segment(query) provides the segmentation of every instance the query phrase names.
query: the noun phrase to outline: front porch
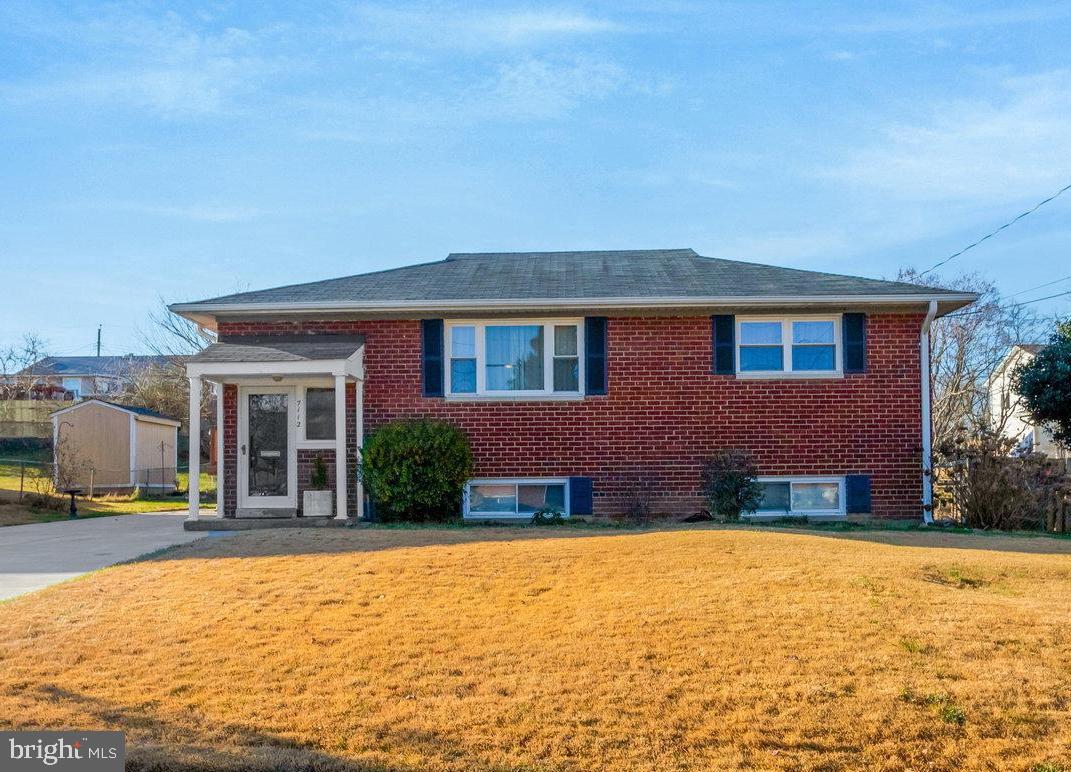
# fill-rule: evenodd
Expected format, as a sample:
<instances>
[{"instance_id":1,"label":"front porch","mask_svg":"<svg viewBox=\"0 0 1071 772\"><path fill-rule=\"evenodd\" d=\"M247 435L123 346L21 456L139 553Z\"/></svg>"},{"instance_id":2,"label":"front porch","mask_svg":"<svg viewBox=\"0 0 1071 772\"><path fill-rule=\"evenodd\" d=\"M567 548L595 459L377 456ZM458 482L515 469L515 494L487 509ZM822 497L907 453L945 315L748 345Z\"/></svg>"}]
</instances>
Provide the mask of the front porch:
<instances>
[{"instance_id":1,"label":"front porch","mask_svg":"<svg viewBox=\"0 0 1071 772\"><path fill-rule=\"evenodd\" d=\"M336 517L291 517L269 518L247 518L219 517L215 515L203 515L195 519L184 520L184 531L239 531L289 528L337 528L352 527L362 522L350 517L340 519Z\"/></svg>"},{"instance_id":2,"label":"front porch","mask_svg":"<svg viewBox=\"0 0 1071 772\"><path fill-rule=\"evenodd\" d=\"M233 530L289 523L303 527L324 527L329 522L341 525L364 515L363 491L355 473L363 436L363 337L358 335L319 334L224 337L192 358L186 366L190 383L189 530L201 530L199 481L201 424L200 399L204 383L214 384L217 415L217 517L204 519L207 530ZM321 460L326 467L327 488L313 485L314 471Z\"/></svg>"}]
</instances>

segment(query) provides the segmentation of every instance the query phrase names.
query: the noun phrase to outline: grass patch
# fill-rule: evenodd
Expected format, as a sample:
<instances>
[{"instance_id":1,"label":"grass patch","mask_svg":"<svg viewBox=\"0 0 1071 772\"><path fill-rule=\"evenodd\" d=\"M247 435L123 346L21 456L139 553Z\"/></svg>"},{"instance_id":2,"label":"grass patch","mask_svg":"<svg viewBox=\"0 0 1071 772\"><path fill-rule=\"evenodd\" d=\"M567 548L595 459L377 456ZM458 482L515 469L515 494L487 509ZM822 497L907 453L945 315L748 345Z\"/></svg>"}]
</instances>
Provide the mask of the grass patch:
<instances>
[{"instance_id":1,"label":"grass patch","mask_svg":"<svg viewBox=\"0 0 1071 772\"><path fill-rule=\"evenodd\" d=\"M946 693L932 693L921 695L910 688L905 688L901 693L901 700L912 704L926 706L934 709L937 716L942 722L960 727L966 725L967 717L965 711Z\"/></svg>"},{"instance_id":2,"label":"grass patch","mask_svg":"<svg viewBox=\"0 0 1071 772\"><path fill-rule=\"evenodd\" d=\"M921 574L924 580L930 582L958 589L977 589L989 586L992 582L983 575L982 571L975 567L966 567L954 565L930 565L923 567Z\"/></svg>"},{"instance_id":3,"label":"grass patch","mask_svg":"<svg viewBox=\"0 0 1071 772\"><path fill-rule=\"evenodd\" d=\"M915 654L928 654L932 652L932 648L920 642L916 639L908 637L904 637L899 640L899 645L907 652Z\"/></svg>"},{"instance_id":4,"label":"grass patch","mask_svg":"<svg viewBox=\"0 0 1071 772\"><path fill-rule=\"evenodd\" d=\"M391 526L382 528L260 531L196 542L0 605L0 728L75 726L124 730L134 768L221 770L316 769L860 769L933 769L1036 768L1062 758L1071 740L1071 703L1062 698L1071 664L1071 545L1049 540L987 539L984 552L969 538L927 533L839 536L749 528L440 528ZM932 566L975 566L1014 585L1015 596L949 589L917 578ZM910 630L900 647L926 660L890 648L896 630ZM953 692L937 672L956 673Z\"/></svg>"}]
</instances>

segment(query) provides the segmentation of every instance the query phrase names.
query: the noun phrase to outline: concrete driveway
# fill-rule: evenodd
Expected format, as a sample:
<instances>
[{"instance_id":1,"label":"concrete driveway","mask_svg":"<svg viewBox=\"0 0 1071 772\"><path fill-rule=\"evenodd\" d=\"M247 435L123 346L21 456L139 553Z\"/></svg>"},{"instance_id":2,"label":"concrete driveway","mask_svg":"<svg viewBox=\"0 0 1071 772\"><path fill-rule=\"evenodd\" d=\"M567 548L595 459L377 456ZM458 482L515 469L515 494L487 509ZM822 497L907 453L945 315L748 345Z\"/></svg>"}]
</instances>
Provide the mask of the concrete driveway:
<instances>
[{"instance_id":1,"label":"concrete driveway","mask_svg":"<svg viewBox=\"0 0 1071 772\"><path fill-rule=\"evenodd\" d=\"M5 527L0 528L0 600L36 590L58 582L166 547L189 542L208 535L203 532L185 532L182 527L186 514L162 513L114 516Z\"/></svg>"}]
</instances>

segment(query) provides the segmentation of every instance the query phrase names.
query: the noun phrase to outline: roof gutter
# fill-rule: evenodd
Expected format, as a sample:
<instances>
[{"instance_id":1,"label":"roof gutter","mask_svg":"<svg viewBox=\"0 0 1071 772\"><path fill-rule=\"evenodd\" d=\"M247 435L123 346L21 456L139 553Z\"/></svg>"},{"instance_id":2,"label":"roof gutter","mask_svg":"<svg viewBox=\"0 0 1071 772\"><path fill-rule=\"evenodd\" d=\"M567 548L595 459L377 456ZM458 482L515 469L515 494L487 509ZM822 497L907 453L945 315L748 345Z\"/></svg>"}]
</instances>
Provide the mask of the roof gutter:
<instances>
[{"instance_id":1,"label":"roof gutter","mask_svg":"<svg viewBox=\"0 0 1071 772\"><path fill-rule=\"evenodd\" d=\"M892 305L943 302L969 304L979 297L971 293L946 294L870 295L707 296L619 297L585 298L453 299L418 301L401 300L333 301L313 301L286 303L218 303L208 302L178 303L168 306L172 312L187 317L220 313L239 314L258 314L386 311L401 312L422 312L456 310L522 310L534 308L691 308L717 306L764 307L783 305Z\"/></svg>"},{"instance_id":2,"label":"roof gutter","mask_svg":"<svg viewBox=\"0 0 1071 772\"><path fill-rule=\"evenodd\" d=\"M937 300L931 300L928 311L923 321L920 339L920 357L922 417L922 516L924 524L933 525L932 423L931 388L931 332L932 324L937 312Z\"/></svg>"}]
</instances>

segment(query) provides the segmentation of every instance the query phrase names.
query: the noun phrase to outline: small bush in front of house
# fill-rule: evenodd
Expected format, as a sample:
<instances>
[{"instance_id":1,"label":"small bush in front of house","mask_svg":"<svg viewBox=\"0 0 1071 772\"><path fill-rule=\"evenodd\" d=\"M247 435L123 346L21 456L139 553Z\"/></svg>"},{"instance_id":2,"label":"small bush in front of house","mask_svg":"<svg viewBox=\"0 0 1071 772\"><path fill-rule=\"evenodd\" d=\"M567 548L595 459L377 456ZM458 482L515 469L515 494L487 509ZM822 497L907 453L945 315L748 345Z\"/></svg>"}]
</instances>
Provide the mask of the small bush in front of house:
<instances>
[{"instance_id":1,"label":"small bush in front of house","mask_svg":"<svg viewBox=\"0 0 1071 772\"><path fill-rule=\"evenodd\" d=\"M359 475L374 502L377 518L386 521L441 521L451 519L459 514L465 484L473 475L473 459L468 439L462 431L451 424L431 419L416 419L391 422L377 429L368 439L363 449Z\"/></svg>"},{"instance_id":2,"label":"small bush in front of house","mask_svg":"<svg viewBox=\"0 0 1071 772\"><path fill-rule=\"evenodd\" d=\"M314 460L313 468L310 474L310 480L309 487L313 490L320 491L328 489L328 482L327 467L322 453L317 455Z\"/></svg>"},{"instance_id":3,"label":"small bush in front of house","mask_svg":"<svg viewBox=\"0 0 1071 772\"><path fill-rule=\"evenodd\" d=\"M704 463L701 470L701 492L712 515L724 520L735 521L744 513L755 512L763 499L763 489L757 478L758 470L750 454L745 450L728 449L720 451Z\"/></svg>"}]
</instances>

